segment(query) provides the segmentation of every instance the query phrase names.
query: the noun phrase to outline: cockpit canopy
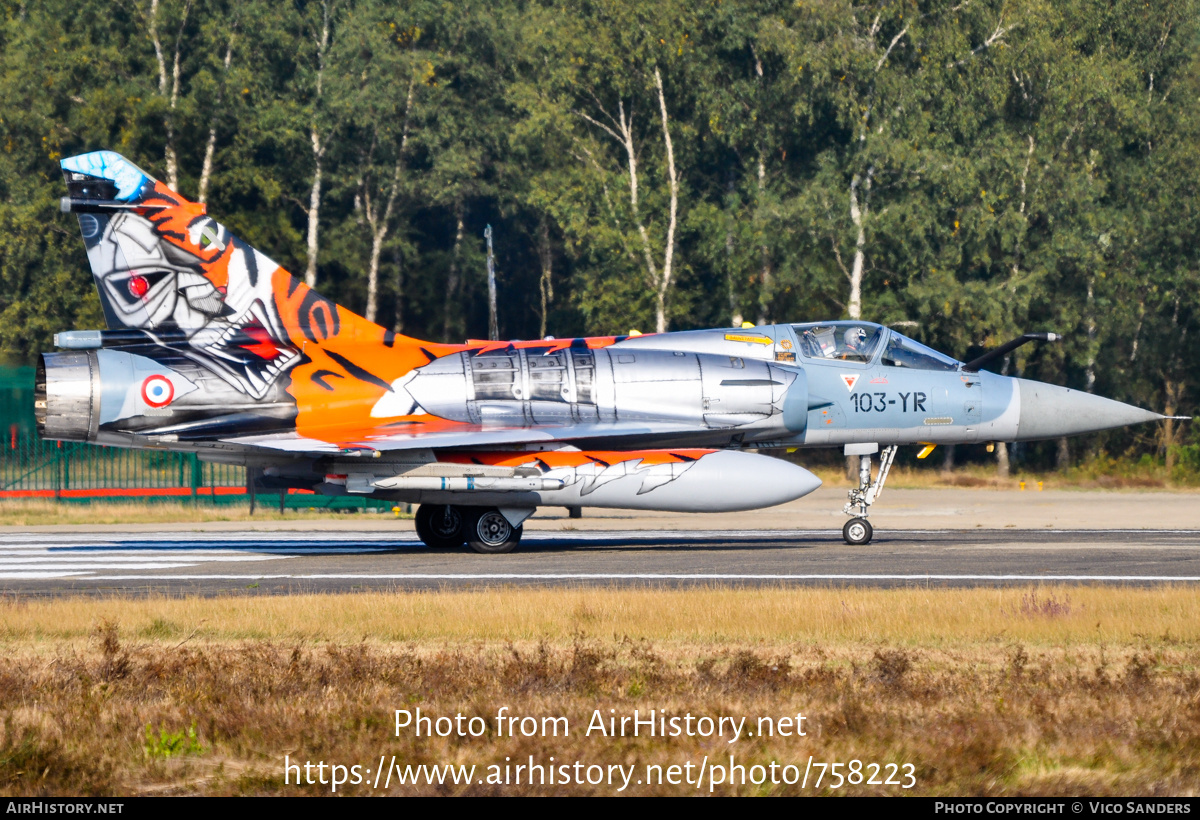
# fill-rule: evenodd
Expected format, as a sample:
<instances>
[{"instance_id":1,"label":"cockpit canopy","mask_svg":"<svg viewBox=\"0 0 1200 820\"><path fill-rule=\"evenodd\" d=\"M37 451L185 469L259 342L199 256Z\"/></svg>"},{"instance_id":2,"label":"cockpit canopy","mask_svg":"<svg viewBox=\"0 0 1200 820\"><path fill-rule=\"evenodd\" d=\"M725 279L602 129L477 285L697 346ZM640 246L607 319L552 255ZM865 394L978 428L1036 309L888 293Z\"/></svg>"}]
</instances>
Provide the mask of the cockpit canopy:
<instances>
[{"instance_id":1,"label":"cockpit canopy","mask_svg":"<svg viewBox=\"0 0 1200 820\"><path fill-rule=\"evenodd\" d=\"M960 366L957 361L897 332L873 323L854 321L835 321L829 322L798 324L792 326L798 340L801 354L808 359L867 363L873 361L882 346L880 365L925 370L954 371Z\"/></svg>"},{"instance_id":2,"label":"cockpit canopy","mask_svg":"<svg viewBox=\"0 0 1200 820\"><path fill-rule=\"evenodd\" d=\"M863 362L870 361L885 329L880 326L868 323L848 322L827 322L794 325L793 329L798 339L802 355L808 358Z\"/></svg>"}]
</instances>

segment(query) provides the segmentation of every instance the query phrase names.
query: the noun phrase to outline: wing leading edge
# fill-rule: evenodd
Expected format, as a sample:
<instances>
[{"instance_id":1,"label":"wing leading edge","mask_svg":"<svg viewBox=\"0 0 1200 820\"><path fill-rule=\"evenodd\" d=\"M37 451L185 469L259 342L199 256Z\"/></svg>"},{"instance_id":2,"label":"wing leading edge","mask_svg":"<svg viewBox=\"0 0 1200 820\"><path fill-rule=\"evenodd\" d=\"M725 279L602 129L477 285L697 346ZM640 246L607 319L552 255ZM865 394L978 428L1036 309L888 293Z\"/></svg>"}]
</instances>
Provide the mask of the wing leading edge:
<instances>
[{"instance_id":1,"label":"wing leading edge","mask_svg":"<svg viewBox=\"0 0 1200 820\"><path fill-rule=\"evenodd\" d=\"M222 439L226 444L299 454L330 455L372 450L382 452L410 450L562 443L588 440L589 446L608 440L632 440L711 432L690 425L640 422L617 422L602 424L580 424L554 427L544 426L529 428L472 429L404 434L373 435L330 442L293 433L241 436Z\"/></svg>"}]
</instances>

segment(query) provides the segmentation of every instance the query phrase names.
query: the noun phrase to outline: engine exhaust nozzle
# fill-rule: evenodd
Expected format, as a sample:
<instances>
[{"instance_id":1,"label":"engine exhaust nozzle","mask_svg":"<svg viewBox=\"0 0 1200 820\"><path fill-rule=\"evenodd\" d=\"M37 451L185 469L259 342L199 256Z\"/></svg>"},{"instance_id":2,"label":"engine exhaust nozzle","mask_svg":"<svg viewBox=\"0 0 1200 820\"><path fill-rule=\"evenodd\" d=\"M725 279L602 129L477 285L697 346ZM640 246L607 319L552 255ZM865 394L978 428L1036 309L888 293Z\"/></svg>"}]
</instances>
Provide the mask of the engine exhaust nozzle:
<instances>
[{"instance_id":1,"label":"engine exhaust nozzle","mask_svg":"<svg viewBox=\"0 0 1200 820\"><path fill-rule=\"evenodd\" d=\"M35 420L39 435L47 440L87 441L96 434L98 419L95 414L99 403L93 399L97 396L98 367L94 351L46 353L40 355L37 363L35 381Z\"/></svg>"}]
</instances>

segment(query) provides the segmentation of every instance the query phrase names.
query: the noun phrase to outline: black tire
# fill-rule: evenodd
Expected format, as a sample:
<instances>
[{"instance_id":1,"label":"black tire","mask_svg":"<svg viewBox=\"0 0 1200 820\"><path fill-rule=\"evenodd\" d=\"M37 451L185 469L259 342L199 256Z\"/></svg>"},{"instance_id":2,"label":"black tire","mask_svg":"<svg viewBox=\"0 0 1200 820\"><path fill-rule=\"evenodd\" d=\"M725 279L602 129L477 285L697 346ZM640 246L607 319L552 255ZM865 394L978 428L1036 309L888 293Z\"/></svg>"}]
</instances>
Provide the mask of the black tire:
<instances>
[{"instance_id":1,"label":"black tire","mask_svg":"<svg viewBox=\"0 0 1200 820\"><path fill-rule=\"evenodd\" d=\"M419 506L415 518L416 531L421 541L430 548L444 549L461 547L465 542L466 518L461 508L454 506L424 504Z\"/></svg>"},{"instance_id":2,"label":"black tire","mask_svg":"<svg viewBox=\"0 0 1200 820\"><path fill-rule=\"evenodd\" d=\"M467 517L466 540L469 547L478 554L503 554L512 552L518 545L523 533L523 526L513 527L496 508L480 508Z\"/></svg>"},{"instance_id":3,"label":"black tire","mask_svg":"<svg viewBox=\"0 0 1200 820\"><path fill-rule=\"evenodd\" d=\"M846 522L843 528L843 538L848 545L864 545L870 543L873 535L873 528L867 520L862 518L853 518Z\"/></svg>"}]
</instances>

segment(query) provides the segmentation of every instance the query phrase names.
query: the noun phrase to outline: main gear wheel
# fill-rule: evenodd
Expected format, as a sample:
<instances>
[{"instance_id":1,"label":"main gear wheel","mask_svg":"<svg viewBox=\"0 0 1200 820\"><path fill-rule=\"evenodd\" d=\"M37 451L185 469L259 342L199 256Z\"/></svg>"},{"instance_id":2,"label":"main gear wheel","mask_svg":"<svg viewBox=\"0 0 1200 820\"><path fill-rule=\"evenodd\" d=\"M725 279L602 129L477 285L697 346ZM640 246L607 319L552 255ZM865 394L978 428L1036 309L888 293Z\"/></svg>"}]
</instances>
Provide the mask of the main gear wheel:
<instances>
[{"instance_id":1,"label":"main gear wheel","mask_svg":"<svg viewBox=\"0 0 1200 820\"><path fill-rule=\"evenodd\" d=\"M418 509L415 518L416 532L421 541L430 548L443 549L460 547L464 544L466 517L462 508L456 506L423 504Z\"/></svg>"},{"instance_id":2,"label":"main gear wheel","mask_svg":"<svg viewBox=\"0 0 1200 820\"><path fill-rule=\"evenodd\" d=\"M520 526L514 527L497 508L476 509L467 519L466 538L468 544L473 551L483 554L502 554L511 552L518 546L524 529Z\"/></svg>"}]
</instances>

